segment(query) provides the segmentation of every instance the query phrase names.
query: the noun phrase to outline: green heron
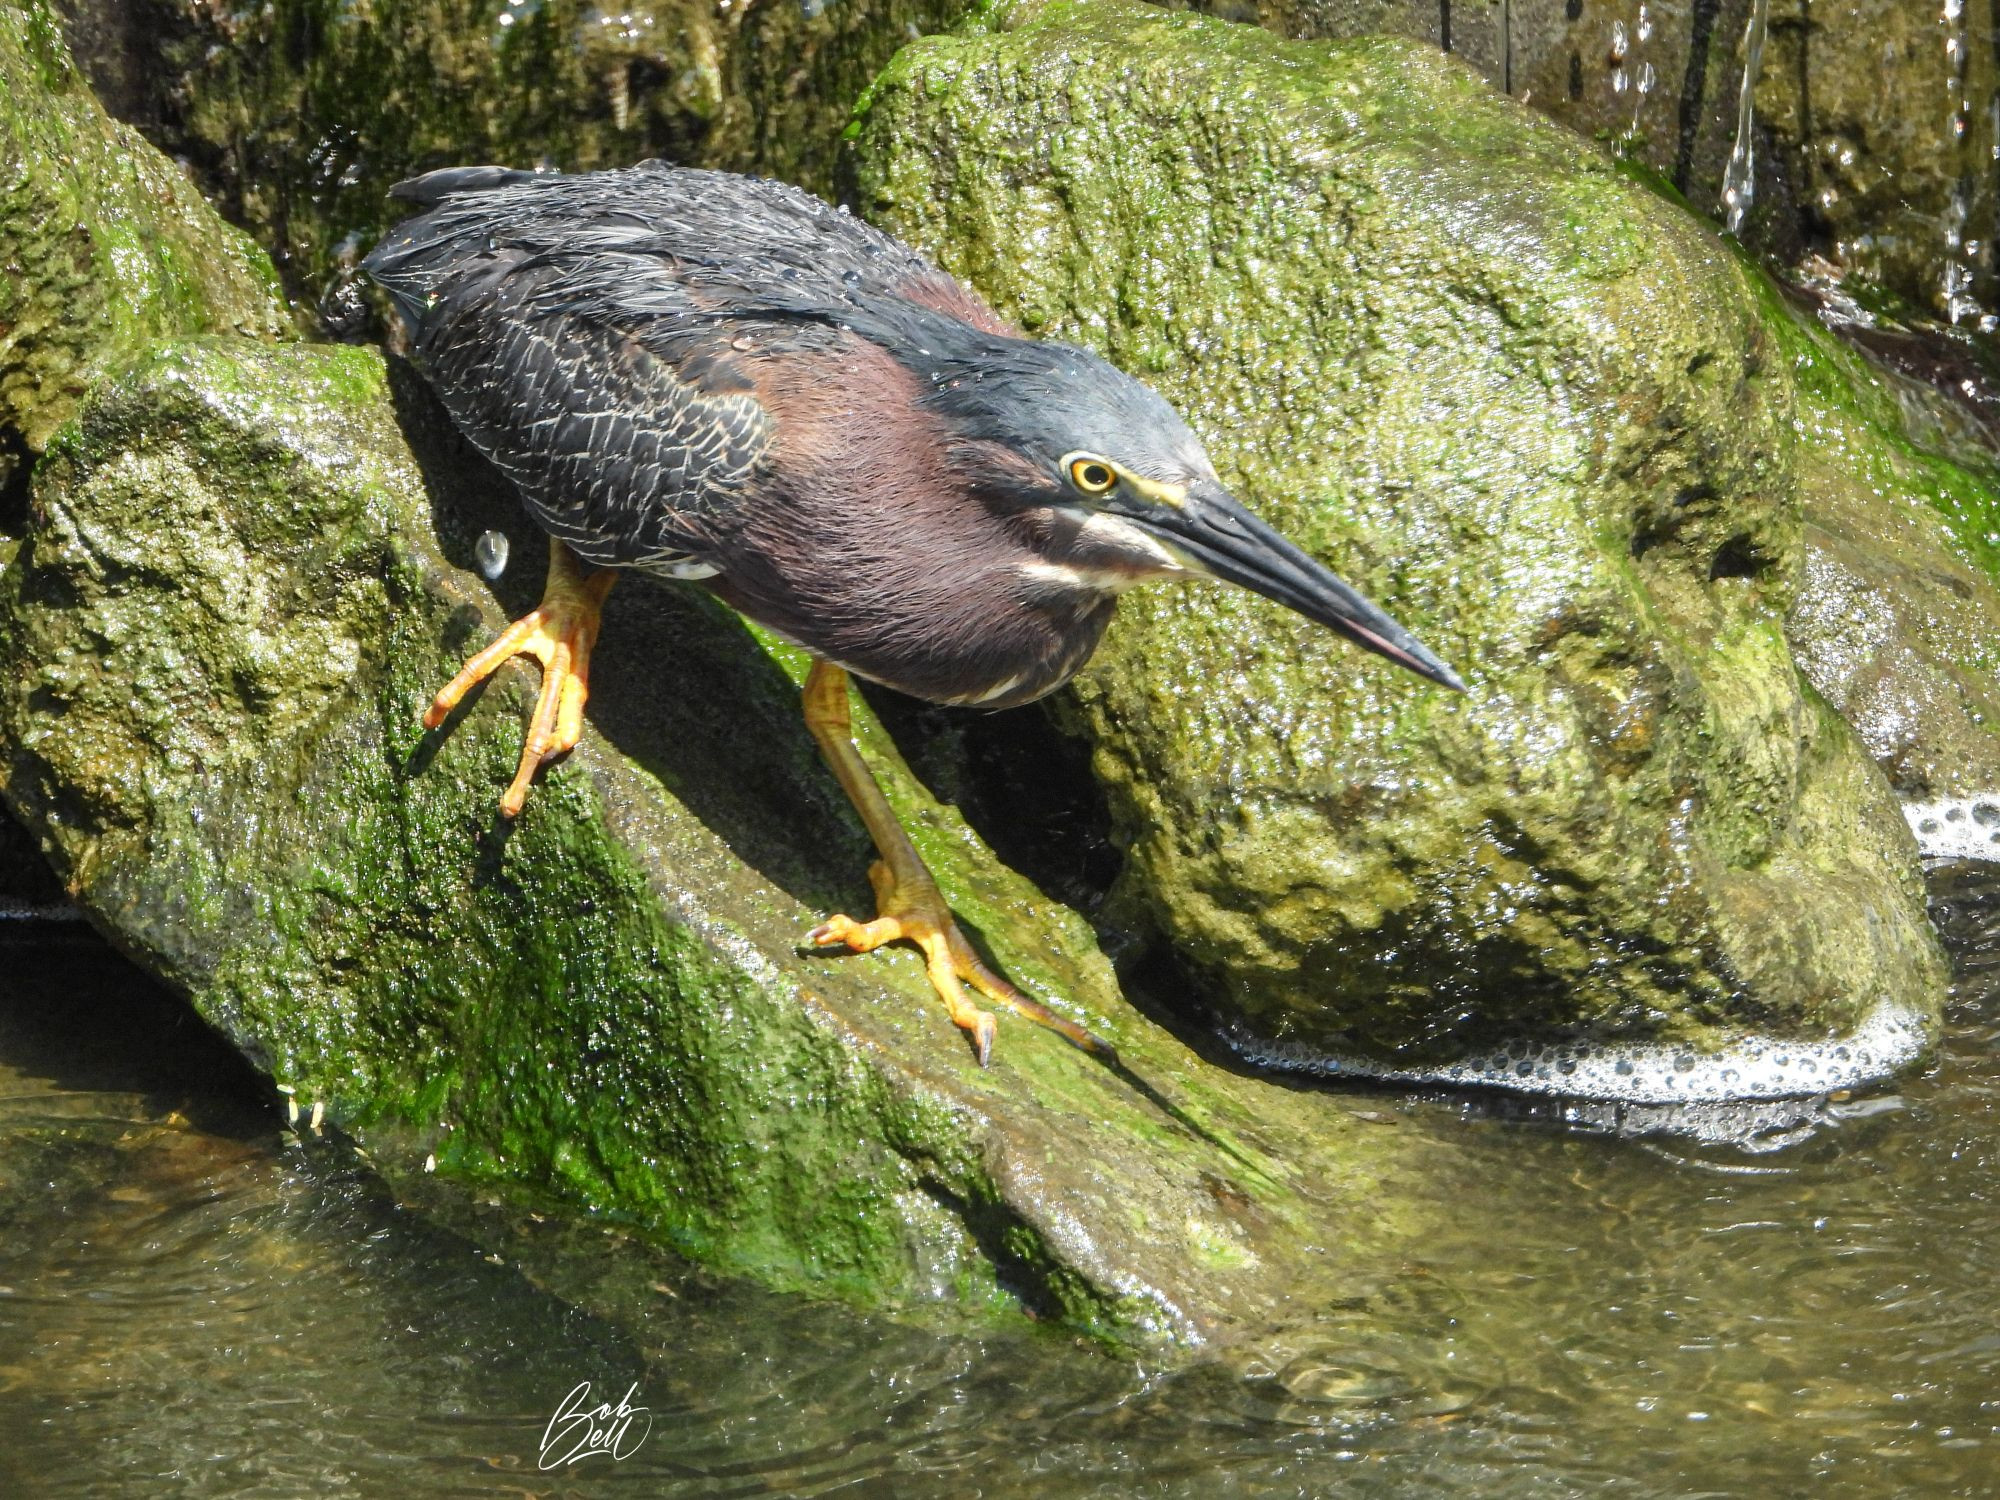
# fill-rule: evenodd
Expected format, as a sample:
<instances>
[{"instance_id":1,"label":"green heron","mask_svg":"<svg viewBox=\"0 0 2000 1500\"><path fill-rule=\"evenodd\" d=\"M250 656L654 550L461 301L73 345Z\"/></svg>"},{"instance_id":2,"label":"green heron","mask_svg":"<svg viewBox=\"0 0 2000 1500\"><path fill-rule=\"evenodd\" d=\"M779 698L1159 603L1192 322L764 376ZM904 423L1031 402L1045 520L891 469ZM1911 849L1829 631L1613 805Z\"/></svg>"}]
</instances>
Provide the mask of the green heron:
<instances>
[{"instance_id":1,"label":"green heron","mask_svg":"<svg viewBox=\"0 0 2000 1500\"><path fill-rule=\"evenodd\" d=\"M1020 994L978 959L850 738L847 673L935 702L996 708L1028 703L1069 680L1095 649L1121 590L1150 579L1210 577L1252 589L1435 682L1462 689L1458 677L1389 616L1232 499L1195 434L1158 394L1083 349L1028 339L910 248L799 190L763 180L654 164L568 176L478 166L429 172L392 190L426 209L390 233L363 262L408 327L411 355L464 435L511 479L551 542L543 602L470 660L425 713L434 730L471 688L516 654L538 659L543 683L502 813L517 815L539 767L577 744L600 607L619 569L697 583L813 656L803 703L808 728L877 845L875 920L831 916L808 940L863 951L904 939L922 948L931 982L986 1062L995 1025L962 984L1096 1051L1105 1044Z\"/></svg>"}]
</instances>

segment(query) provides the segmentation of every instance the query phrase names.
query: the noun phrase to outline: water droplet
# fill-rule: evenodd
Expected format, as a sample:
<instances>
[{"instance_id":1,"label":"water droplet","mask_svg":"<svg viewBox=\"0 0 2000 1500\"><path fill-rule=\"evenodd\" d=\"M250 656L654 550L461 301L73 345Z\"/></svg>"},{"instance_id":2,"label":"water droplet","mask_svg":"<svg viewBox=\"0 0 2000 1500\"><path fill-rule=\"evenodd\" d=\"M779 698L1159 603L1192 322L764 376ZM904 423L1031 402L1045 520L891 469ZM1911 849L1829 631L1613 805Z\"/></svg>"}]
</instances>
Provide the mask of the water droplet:
<instances>
[{"instance_id":1,"label":"water droplet","mask_svg":"<svg viewBox=\"0 0 2000 1500\"><path fill-rule=\"evenodd\" d=\"M508 564L510 548L509 538L502 532L495 530L487 530L478 538L475 548L475 558L478 569L484 578L490 582L497 581L504 573Z\"/></svg>"}]
</instances>

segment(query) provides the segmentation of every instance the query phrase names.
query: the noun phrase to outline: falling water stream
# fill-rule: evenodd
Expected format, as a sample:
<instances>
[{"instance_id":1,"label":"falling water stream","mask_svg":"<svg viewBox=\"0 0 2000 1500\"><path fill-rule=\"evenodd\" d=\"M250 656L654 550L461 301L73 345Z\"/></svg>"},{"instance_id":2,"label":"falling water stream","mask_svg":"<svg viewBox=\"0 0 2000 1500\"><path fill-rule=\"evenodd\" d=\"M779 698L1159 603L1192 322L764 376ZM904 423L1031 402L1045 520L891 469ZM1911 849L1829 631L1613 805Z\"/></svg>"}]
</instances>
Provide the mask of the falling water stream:
<instances>
[{"instance_id":1,"label":"falling water stream","mask_svg":"<svg viewBox=\"0 0 2000 1500\"><path fill-rule=\"evenodd\" d=\"M351 1147L288 1132L262 1084L185 1012L76 929L14 931L0 973L0 1494L26 1496L890 1495L1083 1496L1989 1496L2000 1487L2000 876L1971 864L1937 872L1936 907L1961 969L1945 1042L1935 1064L1895 1086L1828 1103L1804 1124L1741 1145L1593 1132L1501 1115L1463 1097L1354 1095L1364 1119L1445 1141L1484 1189L1456 1203L1449 1231L1299 1327L1263 1339L1239 1359L1171 1372L1027 1327L953 1334L717 1282L639 1253L596 1228L563 1228L562 1262L626 1309L612 1321L555 1292L475 1216L450 1229L397 1203ZM585 1379L606 1401L632 1390L650 1425L631 1456L540 1473L540 1443L558 1401Z\"/></svg>"},{"instance_id":2,"label":"falling water stream","mask_svg":"<svg viewBox=\"0 0 2000 1500\"><path fill-rule=\"evenodd\" d=\"M1745 24L1743 51L1744 63L1739 89L1734 140L1724 172L1721 194L1726 227L1732 235L1739 232L1755 196L1754 123L1755 88L1762 69L1764 47L1768 31L1768 0L1755 0Z\"/></svg>"}]
</instances>

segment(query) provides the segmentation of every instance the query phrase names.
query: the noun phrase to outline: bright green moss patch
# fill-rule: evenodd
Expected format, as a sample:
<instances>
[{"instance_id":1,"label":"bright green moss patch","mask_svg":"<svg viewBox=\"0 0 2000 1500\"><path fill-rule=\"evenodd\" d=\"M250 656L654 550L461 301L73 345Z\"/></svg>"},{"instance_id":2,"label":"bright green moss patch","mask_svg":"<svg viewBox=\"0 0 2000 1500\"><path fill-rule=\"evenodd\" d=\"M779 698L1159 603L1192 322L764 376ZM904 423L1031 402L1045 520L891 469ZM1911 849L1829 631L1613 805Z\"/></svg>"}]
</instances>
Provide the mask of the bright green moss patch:
<instances>
[{"instance_id":1,"label":"bright green moss patch","mask_svg":"<svg viewBox=\"0 0 2000 1500\"><path fill-rule=\"evenodd\" d=\"M1822 329L1785 306L1766 282L1766 314L1797 380L1798 469L1806 524L1804 574L1786 621L1803 673L1845 716L1899 791L1913 799L1989 794L2000 785L2000 617L2000 479L1957 425L1967 419L1937 392L1872 368Z\"/></svg>"}]
</instances>

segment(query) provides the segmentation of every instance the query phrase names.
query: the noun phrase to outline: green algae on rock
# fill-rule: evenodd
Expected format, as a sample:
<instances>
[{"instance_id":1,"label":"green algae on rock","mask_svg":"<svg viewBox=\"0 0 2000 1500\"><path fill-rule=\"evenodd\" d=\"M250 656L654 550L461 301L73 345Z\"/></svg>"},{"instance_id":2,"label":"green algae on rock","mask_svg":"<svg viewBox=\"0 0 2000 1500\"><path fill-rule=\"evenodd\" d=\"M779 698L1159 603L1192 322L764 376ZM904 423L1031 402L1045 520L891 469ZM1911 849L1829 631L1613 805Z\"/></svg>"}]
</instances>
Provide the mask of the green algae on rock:
<instances>
[{"instance_id":1,"label":"green algae on rock","mask_svg":"<svg viewBox=\"0 0 2000 1500\"><path fill-rule=\"evenodd\" d=\"M1970 327L1997 306L1993 244L2000 226L2000 182L1989 167L2000 144L2000 116L1976 102L1993 98L1997 78L1991 18L1957 0L1929 7L1902 0L1847 0L1832 12L1803 0L1769 0L1761 39L1753 26L1754 0L1648 0L1644 6L1538 0L1471 6L1416 0L1165 0L1172 6L1254 21L1292 39L1343 39L1385 33L1431 42L1479 70L1489 82L1580 133L1607 142L1668 180L1698 208L1726 219L1725 187L1734 168L1751 193L1740 234L1758 252L1794 262L1811 247L1907 301ZM1743 129L1744 77L1754 51L1761 62L1751 80L1749 130Z\"/></svg>"},{"instance_id":2,"label":"green algae on rock","mask_svg":"<svg viewBox=\"0 0 2000 1500\"><path fill-rule=\"evenodd\" d=\"M1912 422L1929 412L1951 421L1958 413L1934 393L1871 366L1822 329L1775 306L1770 320L1786 349L1797 387L1797 466L1804 513L1804 570L1785 625L1803 676L1846 717L1903 799L1922 804L2000 793L2000 582L2000 481L1971 444L1942 429L1941 421Z\"/></svg>"},{"instance_id":3,"label":"green algae on rock","mask_svg":"<svg viewBox=\"0 0 2000 1500\"><path fill-rule=\"evenodd\" d=\"M137 82L104 80L119 107L192 163L216 202L272 249L295 292L316 302L342 262L394 220L385 194L394 181L432 167L482 162L582 170L653 158L775 175L825 192L841 129L859 92L909 37L951 25L972 0L788 0L771 4L702 0L641 0L608 8L580 0L281 0L255 7L214 7L201 0L137 0L152 33L165 39L158 62Z\"/></svg>"},{"instance_id":4,"label":"green algae on rock","mask_svg":"<svg viewBox=\"0 0 2000 1500\"><path fill-rule=\"evenodd\" d=\"M9 467L41 448L94 380L159 337L229 331L276 337L290 326L268 258L209 208L183 171L129 129L106 116L71 60L50 4L0 6L0 294L0 440L0 489L9 483Z\"/></svg>"},{"instance_id":5,"label":"green algae on rock","mask_svg":"<svg viewBox=\"0 0 2000 1500\"><path fill-rule=\"evenodd\" d=\"M1060 710L1090 740L1128 858L1120 892L1266 1056L1347 1058L1386 1072L1454 1071L1510 1038L1574 1036L1691 1059L1745 1038L1837 1039L1894 1014L1896 1040L1866 1060L1877 1075L1907 1059L1940 1006L1944 977L1908 829L1852 732L1794 671L1782 627L1802 558L1792 382L1750 271L1692 217L1627 180L1596 150L1487 89L1470 71L1408 42L1288 43L1257 29L1109 0L1001 9L995 32L914 43L873 88L853 130L860 209L935 255L1031 330L1091 345L1153 382L1186 412L1238 492L1398 615L1474 684L1462 699L1420 685L1255 599L1224 590L1138 590ZM1486 1072L1498 1083L1538 1070L1511 1054Z\"/></svg>"},{"instance_id":6,"label":"green algae on rock","mask_svg":"<svg viewBox=\"0 0 2000 1500\"><path fill-rule=\"evenodd\" d=\"M593 730L508 828L493 811L511 770L532 673L507 668L445 737L424 735L418 713L464 651L537 596L539 567L504 572L497 604L471 567L487 530L510 536L513 557L539 559L539 539L499 479L456 441L414 378L392 383L374 352L217 340L171 345L99 389L37 470L34 529L0 583L0 793L45 843L90 918L282 1082L360 1136L393 1182L422 1170L510 1187L529 1202L597 1210L715 1266L877 1303L1013 1304L1113 1338L1198 1342L1308 1315L1370 1266L1393 1264L1433 1210L1410 1188L1452 1167L1407 1159L1406 1132L1372 1130L1335 1097L1275 1087L1213 1064L1125 1006L1085 924L998 864L952 813L924 795L866 712L856 714L866 750L968 929L1015 979L1116 1042L1117 1068L1004 1016L992 1068L978 1069L907 952L841 960L796 950L820 914L866 904L867 842L801 724L793 656L766 652L734 617L694 590L632 582L614 594L593 669ZM395 409L429 455L420 477Z\"/></svg>"}]
</instances>

